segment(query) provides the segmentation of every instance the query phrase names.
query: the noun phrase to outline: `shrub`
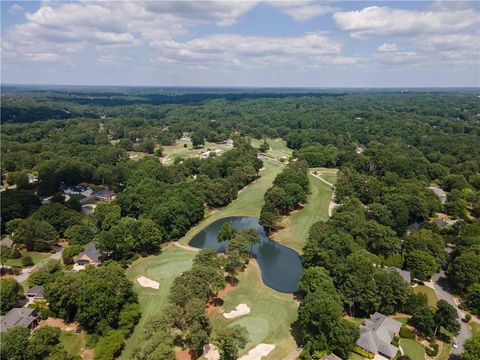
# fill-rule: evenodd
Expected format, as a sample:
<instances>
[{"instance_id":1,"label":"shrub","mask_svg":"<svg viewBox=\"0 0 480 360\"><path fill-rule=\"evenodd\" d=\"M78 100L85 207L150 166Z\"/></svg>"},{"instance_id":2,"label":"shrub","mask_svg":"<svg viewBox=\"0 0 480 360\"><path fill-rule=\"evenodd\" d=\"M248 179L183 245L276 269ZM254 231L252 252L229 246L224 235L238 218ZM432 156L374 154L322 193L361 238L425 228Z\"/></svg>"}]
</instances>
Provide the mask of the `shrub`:
<instances>
[{"instance_id":1,"label":"shrub","mask_svg":"<svg viewBox=\"0 0 480 360\"><path fill-rule=\"evenodd\" d=\"M79 244L73 244L68 246L63 250L62 255L64 262L66 258L73 258L74 256L79 254L84 248L84 246Z\"/></svg>"},{"instance_id":2,"label":"shrub","mask_svg":"<svg viewBox=\"0 0 480 360\"><path fill-rule=\"evenodd\" d=\"M415 339L415 335L414 332L404 325L402 325L400 329L400 337L408 339Z\"/></svg>"},{"instance_id":3,"label":"shrub","mask_svg":"<svg viewBox=\"0 0 480 360\"><path fill-rule=\"evenodd\" d=\"M399 346L399 342L400 338L398 336L394 336L393 341L392 339L392 344L397 347Z\"/></svg>"},{"instance_id":4,"label":"shrub","mask_svg":"<svg viewBox=\"0 0 480 360\"><path fill-rule=\"evenodd\" d=\"M21 262L24 268L25 267L29 267L34 265L33 261L31 257L32 256L24 256L21 258Z\"/></svg>"},{"instance_id":5,"label":"shrub","mask_svg":"<svg viewBox=\"0 0 480 360\"><path fill-rule=\"evenodd\" d=\"M106 333L106 335L100 338L95 349L95 360L112 360L118 356L124 344L124 334L119 330L111 330Z\"/></svg>"},{"instance_id":6,"label":"shrub","mask_svg":"<svg viewBox=\"0 0 480 360\"><path fill-rule=\"evenodd\" d=\"M471 322L469 321L473 318L472 317L470 314L466 314L464 320L466 323Z\"/></svg>"},{"instance_id":7,"label":"shrub","mask_svg":"<svg viewBox=\"0 0 480 360\"><path fill-rule=\"evenodd\" d=\"M364 357L369 359L373 359L375 356L375 354L373 354L364 349L363 349L356 345L352 350L354 352Z\"/></svg>"},{"instance_id":8,"label":"shrub","mask_svg":"<svg viewBox=\"0 0 480 360\"><path fill-rule=\"evenodd\" d=\"M430 344L430 347L425 347L426 354L430 357L434 357L438 354L439 348L438 344L434 342Z\"/></svg>"}]
</instances>

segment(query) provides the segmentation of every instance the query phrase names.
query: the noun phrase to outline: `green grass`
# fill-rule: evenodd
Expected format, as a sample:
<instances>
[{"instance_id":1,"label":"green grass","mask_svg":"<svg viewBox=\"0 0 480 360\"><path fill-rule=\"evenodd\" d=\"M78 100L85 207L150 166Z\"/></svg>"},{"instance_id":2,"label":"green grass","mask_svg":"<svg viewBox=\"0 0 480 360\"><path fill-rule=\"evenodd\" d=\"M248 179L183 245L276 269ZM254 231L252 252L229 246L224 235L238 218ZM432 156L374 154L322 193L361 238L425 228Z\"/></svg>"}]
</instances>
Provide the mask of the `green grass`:
<instances>
[{"instance_id":1,"label":"green grass","mask_svg":"<svg viewBox=\"0 0 480 360\"><path fill-rule=\"evenodd\" d=\"M44 252L31 252L23 250L21 250L21 255L24 256L30 256L32 259L34 264L38 264L39 263L47 258L52 255L52 254ZM5 261L5 265L12 266L16 266L23 267L21 260L21 258L17 258L19 259L9 259Z\"/></svg>"},{"instance_id":2,"label":"green grass","mask_svg":"<svg viewBox=\"0 0 480 360\"><path fill-rule=\"evenodd\" d=\"M328 208L333 192L329 186L320 180L310 175L310 187L311 193L308 198L308 202L305 204L303 209L293 212L288 216L284 217L282 222L283 228L271 235L272 239L293 248L301 253L303 248L306 243L310 228L314 223L321 220L326 221L328 218Z\"/></svg>"},{"instance_id":3,"label":"green grass","mask_svg":"<svg viewBox=\"0 0 480 360\"><path fill-rule=\"evenodd\" d=\"M84 333L77 334L77 333L72 332L68 332L62 331L60 335L60 340L66 351L70 354L76 356L80 355L82 346L85 340L85 336Z\"/></svg>"},{"instance_id":4,"label":"green grass","mask_svg":"<svg viewBox=\"0 0 480 360\"><path fill-rule=\"evenodd\" d=\"M297 347L291 332L291 324L296 320L297 312L297 306L292 294L285 294L277 292L264 285L258 265L250 264L246 271L239 275L239 284L234 290L226 293L223 298L224 304L210 314L214 331L226 326L240 325L246 327L249 334L249 341L246 348L242 350L242 354L261 343L275 344L276 348L264 359L281 359L291 353ZM223 315L223 310L227 313L243 302L252 309L249 314L228 321Z\"/></svg>"},{"instance_id":5,"label":"green grass","mask_svg":"<svg viewBox=\"0 0 480 360\"><path fill-rule=\"evenodd\" d=\"M394 317L394 319L402 323L402 324L406 324L408 322L409 318L405 317Z\"/></svg>"},{"instance_id":6,"label":"green grass","mask_svg":"<svg viewBox=\"0 0 480 360\"><path fill-rule=\"evenodd\" d=\"M166 165L171 165L176 157L179 157L183 159L190 158L198 157L203 150L203 148L195 149L192 148L192 144L190 140L177 140L175 145L167 146L163 146L164 149L163 154L164 155L161 159L162 163ZM205 142L205 146L204 149L210 149L214 150L218 149L223 151L227 151L233 148L225 144L220 144L208 142ZM188 147L183 147L185 143Z\"/></svg>"},{"instance_id":7,"label":"green grass","mask_svg":"<svg viewBox=\"0 0 480 360\"><path fill-rule=\"evenodd\" d=\"M213 222L222 218L232 216L253 216L258 218L262 207L264 203L264 195L267 189L270 188L274 179L282 170L283 166L265 159L264 164L265 169L260 172L260 178L239 192L237 198L224 208L210 212L210 216L203 221L198 225L192 228L179 242L185 245L199 232Z\"/></svg>"},{"instance_id":8,"label":"green grass","mask_svg":"<svg viewBox=\"0 0 480 360\"><path fill-rule=\"evenodd\" d=\"M282 139L272 139L268 138L270 139L266 139L269 145L270 145L270 149L265 153L271 156L278 160L283 157L289 158L292 154L292 150L287 147L286 142ZM264 139L260 140L251 138L251 145L256 148L257 148L263 143Z\"/></svg>"},{"instance_id":9,"label":"green grass","mask_svg":"<svg viewBox=\"0 0 480 360\"><path fill-rule=\"evenodd\" d=\"M471 320L468 324L472 332L472 336L480 336L480 324Z\"/></svg>"},{"instance_id":10,"label":"green grass","mask_svg":"<svg viewBox=\"0 0 480 360\"><path fill-rule=\"evenodd\" d=\"M326 168L318 167L320 168L311 168L310 170L316 172L318 176L319 176L326 181L334 185L336 183L337 179L338 169Z\"/></svg>"},{"instance_id":11,"label":"green grass","mask_svg":"<svg viewBox=\"0 0 480 360\"><path fill-rule=\"evenodd\" d=\"M351 354L350 352L349 360L365 360L365 358L357 354L352 352Z\"/></svg>"},{"instance_id":12,"label":"green grass","mask_svg":"<svg viewBox=\"0 0 480 360\"><path fill-rule=\"evenodd\" d=\"M436 359L437 360L448 360L450 355L451 349L452 347L450 343L442 343L442 348L440 353Z\"/></svg>"},{"instance_id":13,"label":"green grass","mask_svg":"<svg viewBox=\"0 0 480 360\"><path fill-rule=\"evenodd\" d=\"M435 308L438 300L438 298L435 292L432 288L423 285L419 285L415 287L414 286L413 291L415 294L419 293L423 293L427 295L428 301L428 305Z\"/></svg>"},{"instance_id":14,"label":"green grass","mask_svg":"<svg viewBox=\"0 0 480 360\"><path fill-rule=\"evenodd\" d=\"M190 269L195 252L190 251L171 246L158 255L140 259L133 263L127 271L126 274L129 279L133 281L135 290L138 295L142 313L140 321L131 337L126 341L126 345L120 359L131 359L133 349L141 342L143 325L150 316L160 313L168 303L167 297L173 281L180 273ZM160 283L159 290L141 287L136 280L137 277L143 275Z\"/></svg>"},{"instance_id":15,"label":"green grass","mask_svg":"<svg viewBox=\"0 0 480 360\"><path fill-rule=\"evenodd\" d=\"M404 354L409 356L412 360L419 360L424 359L425 355L425 351L424 347L415 341L414 340L406 339L400 339L400 346L402 347Z\"/></svg>"}]
</instances>

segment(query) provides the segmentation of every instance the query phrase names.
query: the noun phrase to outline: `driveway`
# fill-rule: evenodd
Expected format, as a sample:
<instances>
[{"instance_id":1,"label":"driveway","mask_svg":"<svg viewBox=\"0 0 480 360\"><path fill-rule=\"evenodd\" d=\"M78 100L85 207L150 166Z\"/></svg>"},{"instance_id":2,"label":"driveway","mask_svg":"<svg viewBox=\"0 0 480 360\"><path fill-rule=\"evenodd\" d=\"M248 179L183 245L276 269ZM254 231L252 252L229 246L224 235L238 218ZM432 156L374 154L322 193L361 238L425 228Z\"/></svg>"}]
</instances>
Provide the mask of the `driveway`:
<instances>
[{"instance_id":1,"label":"driveway","mask_svg":"<svg viewBox=\"0 0 480 360\"><path fill-rule=\"evenodd\" d=\"M62 255L63 249L61 249L39 263L28 269L22 269L22 273L16 276L15 279L18 283L21 283L28 279L30 275L30 273L37 269L51 260L60 260Z\"/></svg>"},{"instance_id":2,"label":"driveway","mask_svg":"<svg viewBox=\"0 0 480 360\"><path fill-rule=\"evenodd\" d=\"M454 300L452 295L448 291L448 284L446 276L443 268L439 273L435 274L432 278L436 292L439 298L444 300L451 304L457 311L459 316L461 327L459 335L456 338L458 345L457 349L452 349L449 359L452 360L458 359L458 355L463 352L463 347L465 340L471 337L471 332L469 326L460 319L463 319L465 314L460 310Z\"/></svg>"}]
</instances>

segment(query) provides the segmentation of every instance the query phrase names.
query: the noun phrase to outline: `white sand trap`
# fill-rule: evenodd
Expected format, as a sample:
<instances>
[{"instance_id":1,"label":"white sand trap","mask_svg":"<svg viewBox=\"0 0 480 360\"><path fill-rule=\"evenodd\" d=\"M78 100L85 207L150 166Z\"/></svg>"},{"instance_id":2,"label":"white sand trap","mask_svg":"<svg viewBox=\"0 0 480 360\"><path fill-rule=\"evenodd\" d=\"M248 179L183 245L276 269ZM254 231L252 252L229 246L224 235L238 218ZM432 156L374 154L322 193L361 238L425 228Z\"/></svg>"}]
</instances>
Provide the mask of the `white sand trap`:
<instances>
[{"instance_id":1,"label":"white sand trap","mask_svg":"<svg viewBox=\"0 0 480 360\"><path fill-rule=\"evenodd\" d=\"M208 345L204 345L203 350L204 357L208 360L218 360L220 359L220 355L218 349L212 344L206 344Z\"/></svg>"},{"instance_id":2,"label":"white sand trap","mask_svg":"<svg viewBox=\"0 0 480 360\"><path fill-rule=\"evenodd\" d=\"M270 352L274 350L275 346L276 345L262 343L253 348L245 355L238 359L241 360L259 360L263 357L268 355Z\"/></svg>"},{"instance_id":3,"label":"white sand trap","mask_svg":"<svg viewBox=\"0 0 480 360\"><path fill-rule=\"evenodd\" d=\"M248 306L248 305L242 303L242 304L237 305L237 307L233 310L227 313L222 314L225 318L230 319L240 316L245 315L250 313L250 309Z\"/></svg>"},{"instance_id":4,"label":"white sand trap","mask_svg":"<svg viewBox=\"0 0 480 360\"><path fill-rule=\"evenodd\" d=\"M155 289L159 289L159 282L152 280L144 276L141 276L137 278L137 282L143 287L149 287Z\"/></svg>"}]
</instances>

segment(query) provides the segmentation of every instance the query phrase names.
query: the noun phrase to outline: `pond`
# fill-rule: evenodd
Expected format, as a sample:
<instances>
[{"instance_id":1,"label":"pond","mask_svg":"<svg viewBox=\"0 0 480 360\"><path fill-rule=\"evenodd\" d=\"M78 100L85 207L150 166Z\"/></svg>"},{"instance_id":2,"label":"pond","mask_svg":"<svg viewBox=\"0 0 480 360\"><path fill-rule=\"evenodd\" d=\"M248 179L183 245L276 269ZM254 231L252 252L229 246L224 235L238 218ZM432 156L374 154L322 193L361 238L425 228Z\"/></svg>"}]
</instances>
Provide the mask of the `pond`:
<instances>
[{"instance_id":1,"label":"pond","mask_svg":"<svg viewBox=\"0 0 480 360\"><path fill-rule=\"evenodd\" d=\"M229 217L217 220L195 235L189 243L190 246L198 248L210 248L221 252L225 252L226 242L217 242L217 235L222 224L230 221L235 229L255 228L260 236L260 243L254 245L252 251L260 267L263 282L268 286L277 291L287 293L294 293L298 288L298 281L304 272L299 254L294 250L269 239L263 227L259 224L258 219L251 217L236 216L238 217Z\"/></svg>"}]
</instances>

